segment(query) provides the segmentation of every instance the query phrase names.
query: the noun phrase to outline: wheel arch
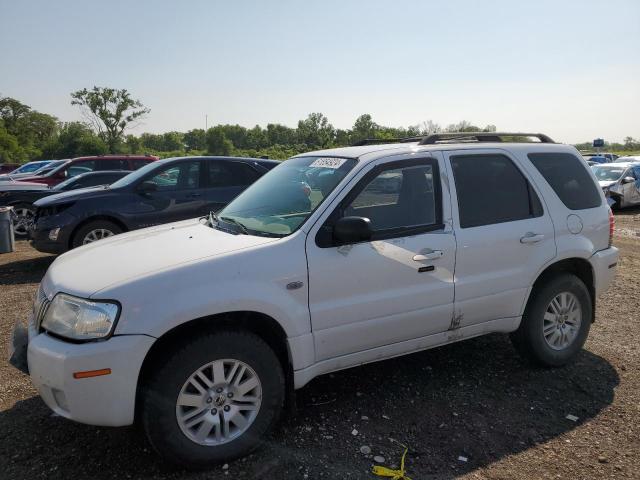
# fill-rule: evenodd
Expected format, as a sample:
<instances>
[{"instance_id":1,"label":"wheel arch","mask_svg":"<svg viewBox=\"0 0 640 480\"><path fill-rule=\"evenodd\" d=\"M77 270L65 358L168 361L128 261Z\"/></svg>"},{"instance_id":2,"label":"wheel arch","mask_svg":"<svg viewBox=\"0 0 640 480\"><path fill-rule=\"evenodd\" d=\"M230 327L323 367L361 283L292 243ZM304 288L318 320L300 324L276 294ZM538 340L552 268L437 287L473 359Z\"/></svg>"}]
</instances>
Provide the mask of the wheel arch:
<instances>
[{"instance_id":1,"label":"wheel arch","mask_svg":"<svg viewBox=\"0 0 640 480\"><path fill-rule=\"evenodd\" d=\"M206 330L219 330L223 329L248 331L256 335L268 344L274 351L282 366L286 381L286 406L292 407L294 402L293 385L293 371L291 354L288 345L286 332L277 320L261 312L249 311L233 311L207 316L195 319L177 326L163 334L153 343L142 364L139 372L136 393L136 399L135 418L138 419L142 402L144 387L152 371L152 367L161 359L163 354L191 336Z\"/></svg>"},{"instance_id":2,"label":"wheel arch","mask_svg":"<svg viewBox=\"0 0 640 480\"><path fill-rule=\"evenodd\" d=\"M548 279L559 274L566 273L570 273L578 277L586 286L590 294L593 314L592 321L595 321L595 309L596 305L595 286L595 278L593 268L591 264L587 259L578 257L570 257L558 261L546 267L538 276L533 284L524 307L526 308L531 300L535 290Z\"/></svg>"},{"instance_id":3,"label":"wheel arch","mask_svg":"<svg viewBox=\"0 0 640 480\"><path fill-rule=\"evenodd\" d=\"M68 248L71 249L73 248L73 242L76 235L81 228L90 223L94 221L100 221L100 220L112 222L121 228L124 233L130 230L123 221L114 216L108 215L97 215L88 217L84 219L75 226L71 233L69 237L68 243Z\"/></svg>"}]
</instances>

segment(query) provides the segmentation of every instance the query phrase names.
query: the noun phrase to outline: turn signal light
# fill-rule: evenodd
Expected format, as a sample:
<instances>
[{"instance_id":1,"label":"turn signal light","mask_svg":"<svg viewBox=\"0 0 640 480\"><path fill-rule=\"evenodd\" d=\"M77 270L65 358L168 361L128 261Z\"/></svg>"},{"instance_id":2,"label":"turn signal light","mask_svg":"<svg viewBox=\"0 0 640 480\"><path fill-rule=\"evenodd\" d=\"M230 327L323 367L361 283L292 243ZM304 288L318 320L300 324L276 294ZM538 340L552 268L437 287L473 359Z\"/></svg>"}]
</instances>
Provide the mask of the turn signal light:
<instances>
[{"instance_id":1,"label":"turn signal light","mask_svg":"<svg viewBox=\"0 0 640 480\"><path fill-rule=\"evenodd\" d=\"M107 375L111 374L111 370L110 368L106 368L104 369L88 371L78 372L73 373L73 377L76 379L88 378Z\"/></svg>"},{"instance_id":2,"label":"turn signal light","mask_svg":"<svg viewBox=\"0 0 640 480\"><path fill-rule=\"evenodd\" d=\"M609 239L608 246L611 247L613 242L613 238L615 227L615 219L611 209L609 209Z\"/></svg>"}]
</instances>

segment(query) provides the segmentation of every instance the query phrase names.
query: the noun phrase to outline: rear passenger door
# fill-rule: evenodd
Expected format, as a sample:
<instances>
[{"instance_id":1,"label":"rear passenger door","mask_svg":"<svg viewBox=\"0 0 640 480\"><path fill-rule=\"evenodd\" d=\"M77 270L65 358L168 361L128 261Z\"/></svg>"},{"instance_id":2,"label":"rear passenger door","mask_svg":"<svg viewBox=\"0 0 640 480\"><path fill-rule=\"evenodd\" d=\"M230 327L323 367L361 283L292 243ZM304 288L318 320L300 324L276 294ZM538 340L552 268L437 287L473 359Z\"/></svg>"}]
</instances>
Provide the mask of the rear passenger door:
<instances>
[{"instance_id":1,"label":"rear passenger door","mask_svg":"<svg viewBox=\"0 0 640 480\"><path fill-rule=\"evenodd\" d=\"M250 166L242 162L218 160L206 161L207 169L207 186L205 192L204 207L205 213L222 209L226 205L258 178L260 174Z\"/></svg>"},{"instance_id":2,"label":"rear passenger door","mask_svg":"<svg viewBox=\"0 0 640 480\"><path fill-rule=\"evenodd\" d=\"M539 193L525 175L515 159L507 151L482 149L445 152L447 166L454 181L452 187L453 208L453 217L456 230L457 249L455 275L455 316L452 328L458 328L492 320L519 316L529 288L541 268L556 255L553 223L541 200Z\"/></svg>"}]
</instances>

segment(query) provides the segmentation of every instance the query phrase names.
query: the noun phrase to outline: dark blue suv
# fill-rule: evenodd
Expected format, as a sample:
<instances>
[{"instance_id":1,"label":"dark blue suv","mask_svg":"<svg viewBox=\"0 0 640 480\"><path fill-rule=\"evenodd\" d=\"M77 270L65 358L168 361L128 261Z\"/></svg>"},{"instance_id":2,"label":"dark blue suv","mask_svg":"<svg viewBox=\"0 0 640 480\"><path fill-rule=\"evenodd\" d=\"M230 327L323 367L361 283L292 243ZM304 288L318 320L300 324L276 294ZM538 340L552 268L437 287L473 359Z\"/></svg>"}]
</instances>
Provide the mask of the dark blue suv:
<instances>
[{"instance_id":1,"label":"dark blue suv","mask_svg":"<svg viewBox=\"0 0 640 480\"><path fill-rule=\"evenodd\" d=\"M228 157L184 157L161 160L151 163L108 186L67 192L47 197L34 203L37 207L32 234L32 245L39 251L51 253L62 253L72 248L127 231L202 216L222 208L258 178L280 163L274 160Z\"/></svg>"}]
</instances>

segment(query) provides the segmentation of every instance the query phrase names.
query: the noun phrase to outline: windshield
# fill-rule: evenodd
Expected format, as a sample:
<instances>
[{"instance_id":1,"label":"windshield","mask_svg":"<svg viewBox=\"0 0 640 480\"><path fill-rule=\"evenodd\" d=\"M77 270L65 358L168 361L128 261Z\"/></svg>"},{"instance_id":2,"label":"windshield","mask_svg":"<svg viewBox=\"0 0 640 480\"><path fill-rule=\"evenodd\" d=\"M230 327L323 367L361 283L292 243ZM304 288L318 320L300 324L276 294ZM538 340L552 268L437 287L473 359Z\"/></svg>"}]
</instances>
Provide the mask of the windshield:
<instances>
[{"instance_id":1,"label":"windshield","mask_svg":"<svg viewBox=\"0 0 640 480\"><path fill-rule=\"evenodd\" d=\"M83 175L80 175L73 177L66 180L52 187L50 187L54 190L63 190L67 188L71 184L75 183L81 179Z\"/></svg>"},{"instance_id":2,"label":"windshield","mask_svg":"<svg viewBox=\"0 0 640 480\"><path fill-rule=\"evenodd\" d=\"M31 162L20 167L12 172L13 173L27 173L34 172L43 167L47 165L48 162Z\"/></svg>"},{"instance_id":3,"label":"windshield","mask_svg":"<svg viewBox=\"0 0 640 480\"><path fill-rule=\"evenodd\" d=\"M612 167L594 166L592 168L596 177L600 181L615 181L619 179L622 175L626 169L622 167Z\"/></svg>"},{"instance_id":4,"label":"windshield","mask_svg":"<svg viewBox=\"0 0 640 480\"><path fill-rule=\"evenodd\" d=\"M218 216L218 220L239 226L241 231L262 235L285 236L297 230L358 162L354 159L315 157L299 157L285 161L258 180L220 212Z\"/></svg>"},{"instance_id":5,"label":"windshield","mask_svg":"<svg viewBox=\"0 0 640 480\"><path fill-rule=\"evenodd\" d=\"M162 162L151 162L127 175L115 182L110 185L110 188L118 188L127 186L131 185L136 182L143 177L160 165L165 164Z\"/></svg>"}]
</instances>

